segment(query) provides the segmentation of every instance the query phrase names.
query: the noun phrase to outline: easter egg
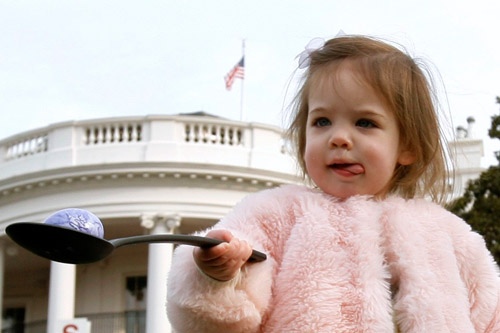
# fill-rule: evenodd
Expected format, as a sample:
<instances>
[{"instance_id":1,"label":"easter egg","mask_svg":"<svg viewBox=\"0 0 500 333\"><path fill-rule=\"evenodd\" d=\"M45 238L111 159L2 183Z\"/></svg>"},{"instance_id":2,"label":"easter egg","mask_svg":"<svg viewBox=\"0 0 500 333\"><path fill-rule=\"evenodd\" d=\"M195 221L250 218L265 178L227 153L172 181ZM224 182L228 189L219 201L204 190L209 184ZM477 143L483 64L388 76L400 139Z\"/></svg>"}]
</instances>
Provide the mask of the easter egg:
<instances>
[{"instance_id":1,"label":"easter egg","mask_svg":"<svg viewBox=\"0 0 500 333\"><path fill-rule=\"evenodd\" d=\"M63 227L76 230L82 232L89 234L96 237L103 238L104 236L104 231L102 223L99 218L90 212L82 209L74 208L68 208L56 212L45 219L43 223L51 225Z\"/></svg>"}]
</instances>

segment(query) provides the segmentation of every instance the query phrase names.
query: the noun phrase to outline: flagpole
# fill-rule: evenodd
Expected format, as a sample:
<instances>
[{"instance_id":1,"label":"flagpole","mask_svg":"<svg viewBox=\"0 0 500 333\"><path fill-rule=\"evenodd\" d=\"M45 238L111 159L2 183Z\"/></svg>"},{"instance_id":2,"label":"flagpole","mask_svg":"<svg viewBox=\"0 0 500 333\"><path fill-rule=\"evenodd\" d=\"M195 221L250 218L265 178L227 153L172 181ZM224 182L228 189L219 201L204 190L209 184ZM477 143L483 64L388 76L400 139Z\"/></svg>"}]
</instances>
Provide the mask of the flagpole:
<instances>
[{"instance_id":1,"label":"flagpole","mask_svg":"<svg viewBox=\"0 0 500 333\"><path fill-rule=\"evenodd\" d=\"M240 102L240 121L244 121L246 117L244 107L244 79L242 79L241 82ZM245 62L245 39L242 39L242 57L244 60ZM246 68L245 68L245 72L246 72ZM246 63L245 66L243 66L246 67ZM245 74L246 77L246 73Z\"/></svg>"}]
</instances>

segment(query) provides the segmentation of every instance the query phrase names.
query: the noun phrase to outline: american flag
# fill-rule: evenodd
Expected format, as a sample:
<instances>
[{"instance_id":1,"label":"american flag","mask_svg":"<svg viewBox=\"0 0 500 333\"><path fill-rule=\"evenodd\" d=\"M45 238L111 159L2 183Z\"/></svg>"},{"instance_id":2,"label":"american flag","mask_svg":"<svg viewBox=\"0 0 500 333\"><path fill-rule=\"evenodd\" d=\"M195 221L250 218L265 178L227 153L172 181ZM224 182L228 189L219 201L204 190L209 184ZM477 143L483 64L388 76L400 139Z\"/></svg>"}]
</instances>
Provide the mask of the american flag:
<instances>
[{"instance_id":1,"label":"american flag","mask_svg":"<svg viewBox=\"0 0 500 333\"><path fill-rule=\"evenodd\" d=\"M244 79L244 57L242 57L240 61L226 74L225 79L226 89L230 91L233 84L233 83L236 78Z\"/></svg>"}]
</instances>

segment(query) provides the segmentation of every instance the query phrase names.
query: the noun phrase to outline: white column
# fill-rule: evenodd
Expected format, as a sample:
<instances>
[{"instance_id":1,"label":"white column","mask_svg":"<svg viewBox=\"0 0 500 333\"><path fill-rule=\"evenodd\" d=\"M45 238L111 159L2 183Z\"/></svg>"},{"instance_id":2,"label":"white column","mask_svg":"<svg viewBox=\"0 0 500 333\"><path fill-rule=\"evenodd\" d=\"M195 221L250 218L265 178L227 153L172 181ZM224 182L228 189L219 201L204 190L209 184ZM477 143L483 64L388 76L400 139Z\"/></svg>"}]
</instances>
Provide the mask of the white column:
<instances>
[{"instance_id":1,"label":"white column","mask_svg":"<svg viewBox=\"0 0 500 333\"><path fill-rule=\"evenodd\" d=\"M47 329L47 333L57 333L56 328L59 321L63 320L74 319L75 299L76 273L76 266L72 264L67 264L51 261L48 310Z\"/></svg>"},{"instance_id":2,"label":"white column","mask_svg":"<svg viewBox=\"0 0 500 333\"><path fill-rule=\"evenodd\" d=\"M167 277L171 266L173 250L173 244L161 243L149 244L148 253L147 299L146 312L146 333L169 332L172 330L166 314ZM159 234L172 233L180 224L181 217L175 214L173 215L143 215L141 225L146 228L151 230L150 234Z\"/></svg>"}]
</instances>

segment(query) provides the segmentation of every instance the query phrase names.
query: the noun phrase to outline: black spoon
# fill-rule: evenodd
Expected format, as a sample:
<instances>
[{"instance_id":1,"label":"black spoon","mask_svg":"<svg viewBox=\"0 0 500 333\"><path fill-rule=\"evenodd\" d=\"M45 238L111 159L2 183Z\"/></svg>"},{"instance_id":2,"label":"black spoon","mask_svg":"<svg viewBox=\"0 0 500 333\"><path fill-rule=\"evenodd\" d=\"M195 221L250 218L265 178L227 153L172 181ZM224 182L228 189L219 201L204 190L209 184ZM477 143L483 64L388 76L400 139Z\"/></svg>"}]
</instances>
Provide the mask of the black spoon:
<instances>
[{"instance_id":1,"label":"black spoon","mask_svg":"<svg viewBox=\"0 0 500 333\"><path fill-rule=\"evenodd\" d=\"M7 226L6 231L7 235L14 241L22 247L41 257L51 260L63 263L76 264L83 264L95 262L103 259L109 255L116 248L127 245L143 243L168 243L183 244L202 247L212 247L224 242L221 240L197 236L174 234L166 234L135 236L108 240L69 228L44 223L20 222ZM265 254L254 249L249 261L263 261L267 258Z\"/></svg>"}]
</instances>

